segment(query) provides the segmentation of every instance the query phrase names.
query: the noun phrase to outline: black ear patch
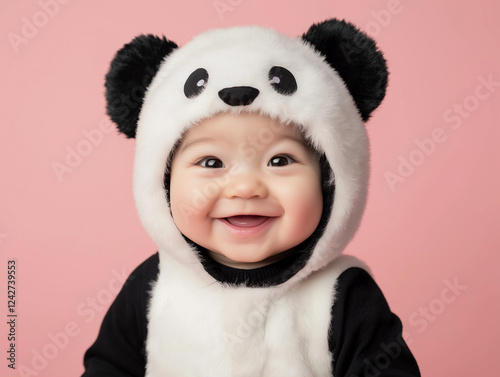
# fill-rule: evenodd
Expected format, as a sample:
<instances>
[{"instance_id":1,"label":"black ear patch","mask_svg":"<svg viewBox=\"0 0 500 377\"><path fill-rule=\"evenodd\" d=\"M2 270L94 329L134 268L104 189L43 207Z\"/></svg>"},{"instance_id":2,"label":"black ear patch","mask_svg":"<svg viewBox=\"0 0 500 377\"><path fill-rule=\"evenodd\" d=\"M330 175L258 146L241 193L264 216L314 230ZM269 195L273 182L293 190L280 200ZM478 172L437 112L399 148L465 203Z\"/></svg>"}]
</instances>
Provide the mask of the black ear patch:
<instances>
[{"instance_id":1,"label":"black ear patch","mask_svg":"<svg viewBox=\"0 0 500 377\"><path fill-rule=\"evenodd\" d=\"M204 89L207 82L208 82L209 76L208 72L203 68L199 68L192 72L186 81L184 87L184 93L187 98L193 98L200 94Z\"/></svg>"},{"instance_id":2,"label":"black ear patch","mask_svg":"<svg viewBox=\"0 0 500 377\"><path fill-rule=\"evenodd\" d=\"M373 40L350 23L340 20L333 19L312 25L308 31L301 37L315 47L325 57L327 62L339 73L351 94L364 121L368 120L373 110L377 108L384 98L388 80L388 72L385 59Z\"/></svg>"},{"instance_id":3,"label":"black ear patch","mask_svg":"<svg viewBox=\"0 0 500 377\"><path fill-rule=\"evenodd\" d=\"M291 95L297 91L297 84L294 75L290 71L283 67L275 66L270 69L269 74L269 79L273 88L279 93L283 95Z\"/></svg>"},{"instance_id":4,"label":"black ear patch","mask_svg":"<svg viewBox=\"0 0 500 377\"><path fill-rule=\"evenodd\" d=\"M137 37L118 51L112 61L105 79L107 113L117 125L120 132L131 138L135 137L138 120L145 92L156 74L163 59L178 47L177 45L164 37L160 38L153 35L142 35Z\"/></svg>"}]
</instances>

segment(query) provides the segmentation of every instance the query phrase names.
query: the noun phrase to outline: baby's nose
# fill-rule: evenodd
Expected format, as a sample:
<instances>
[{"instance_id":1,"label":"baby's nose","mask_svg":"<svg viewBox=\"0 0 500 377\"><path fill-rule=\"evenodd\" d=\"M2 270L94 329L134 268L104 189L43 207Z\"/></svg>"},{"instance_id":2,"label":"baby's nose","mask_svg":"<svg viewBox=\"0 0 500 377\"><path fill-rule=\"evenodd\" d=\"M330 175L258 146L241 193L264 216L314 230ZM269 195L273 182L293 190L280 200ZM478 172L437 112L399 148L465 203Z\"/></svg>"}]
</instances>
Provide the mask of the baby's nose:
<instances>
[{"instance_id":1,"label":"baby's nose","mask_svg":"<svg viewBox=\"0 0 500 377\"><path fill-rule=\"evenodd\" d=\"M257 198L263 198L268 195L268 191L267 187L263 181L256 174L252 173L243 173L233 177L231 179L224 189L224 196L228 198L240 198L244 199Z\"/></svg>"}]
</instances>

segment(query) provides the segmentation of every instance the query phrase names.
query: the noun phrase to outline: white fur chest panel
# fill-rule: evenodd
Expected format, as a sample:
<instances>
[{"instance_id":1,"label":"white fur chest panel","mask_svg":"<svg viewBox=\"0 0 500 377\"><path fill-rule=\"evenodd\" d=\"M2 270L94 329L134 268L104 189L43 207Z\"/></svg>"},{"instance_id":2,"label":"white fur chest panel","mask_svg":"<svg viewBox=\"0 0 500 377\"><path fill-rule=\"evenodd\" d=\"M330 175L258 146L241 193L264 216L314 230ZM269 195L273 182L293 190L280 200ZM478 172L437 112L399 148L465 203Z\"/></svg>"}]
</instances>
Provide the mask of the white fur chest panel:
<instances>
[{"instance_id":1,"label":"white fur chest panel","mask_svg":"<svg viewBox=\"0 0 500 377\"><path fill-rule=\"evenodd\" d=\"M221 286L218 282L207 283L199 279L193 279L193 271L162 254L160 273L153 292L149 314L147 349L148 354L147 377L171 376L236 377L261 377L298 376L302 377L331 376L331 355L328 349L328 333L331 319L330 315L334 297L334 287L338 276L353 263L334 264L326 269L311 275L307 280L285 291L281 286L268 288L230 288Z\"/></svg>"}]
</instances>

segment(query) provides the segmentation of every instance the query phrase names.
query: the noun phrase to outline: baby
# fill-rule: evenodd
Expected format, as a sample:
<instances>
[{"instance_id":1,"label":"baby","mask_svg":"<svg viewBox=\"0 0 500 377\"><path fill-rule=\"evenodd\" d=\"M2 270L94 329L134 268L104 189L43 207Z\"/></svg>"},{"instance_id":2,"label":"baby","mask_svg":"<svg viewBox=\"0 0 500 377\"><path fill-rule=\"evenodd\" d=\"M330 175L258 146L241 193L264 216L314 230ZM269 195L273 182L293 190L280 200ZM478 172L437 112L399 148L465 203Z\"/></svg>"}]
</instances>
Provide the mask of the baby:
<instances>
[{"instance_id":1,"label":"baby","mask_svg":"<svg viewBox=\"0 0 500 377\"><path fill-rule=\"evenodd\" d=\"M85 354L85 376L263 376L420 376L417 364L402 337L402 327L362 262L341 254L358 227L366 200L369 166L369 149L364 123L383 99L388 76L385 61L372 40L345 21L329 20L313 26L300 38L294 39L260 27L244 27L207 31L180 49L171 41L151 36L139 36L117 53L106 79L108 112L125 136L136 137L134 192L140 219L160 250L134 270L105 317L97 340Z\"/></svg>"},{"instance_id":2,"label":"baby","mask_svg":"<svg viewBox=\"0 0 500 377\"><path fill-rule=\"evenodd\" d=\"M323 209L319 163L314 151L305 144L304 137L295 127L283 125L271 118L254 113L230 114L217 115L201 122L186 133L173 158L171 169L170 196L172 215L176 225L184 236L207 250L209 256L219 263L236 268L251 269L267 265L284 258L292 248L306 240L314 231L319 223ZM244 149L253 139L255 147ZM199 206L193 208L199 197Z\"/></svg>"}]
</instances>

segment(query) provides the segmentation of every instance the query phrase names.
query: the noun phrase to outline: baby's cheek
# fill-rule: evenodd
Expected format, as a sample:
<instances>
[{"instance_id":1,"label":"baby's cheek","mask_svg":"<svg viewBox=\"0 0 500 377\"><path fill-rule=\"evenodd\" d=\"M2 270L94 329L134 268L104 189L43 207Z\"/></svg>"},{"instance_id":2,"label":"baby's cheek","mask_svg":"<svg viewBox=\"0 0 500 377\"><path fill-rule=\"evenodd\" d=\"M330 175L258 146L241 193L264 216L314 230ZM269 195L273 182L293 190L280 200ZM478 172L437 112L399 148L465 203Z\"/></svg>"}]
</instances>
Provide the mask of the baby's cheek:
<instances>
[{"instance_id":1,"label":"baby's cheek","mask_svg":"<svg viewBox=\"0 0 500 377\"><path fill-rule=\"evenodd\" d=\"M193 226L197 219L199 215L200 209L196 207L192 190L177 190L175 189L171 191L171 205L172 213L174 221L179 229L184 233L191 227Z\"/></svg>"},{"instance_id":2,"label":"baby's cheek","mask_svg":"<svg viewBox=\"0 0 500 377\"><path fill-rule=\"evenodd\" d=\"M296 206L297 211L300 211L304 214L313 214L319 211L320 213L322 210L322 194L320 182L316 182L317 178L314 176L309 176L296 184L295 191L295 197L296 199L293 204ZM321 216L321 212L319 215Z\"/></svg>"},{"instance_id":3,"label":"baby's cheek","mask_svg":"<svg viewBox=\"0 0 500 377\"><path fill-rule=\"evenodd\" d=\"M321 194L319 197L307 196L308 192L304 192L304 198L299 198L289 205L289 211L290 217L289 219L292 230L292 236L296 241L301 242L309 237L314 231L319 223L322 212L322 201Z\"/></svg>"},{"instance_id":4,"label":"baby's cheek","mask_svg":"<svg viewBox=\"0 0 500 377\"><path fill-rule=\"evenodd\" d=\"M319 196L315 196L311 197L308 201L304 202L303 206L301 208L301 215L303 219L307 220L307 223L310 223L313 231L319 223L322 213L323 206L322 205L322 199L321 194Z\"/></svg>"}]
</instances>

